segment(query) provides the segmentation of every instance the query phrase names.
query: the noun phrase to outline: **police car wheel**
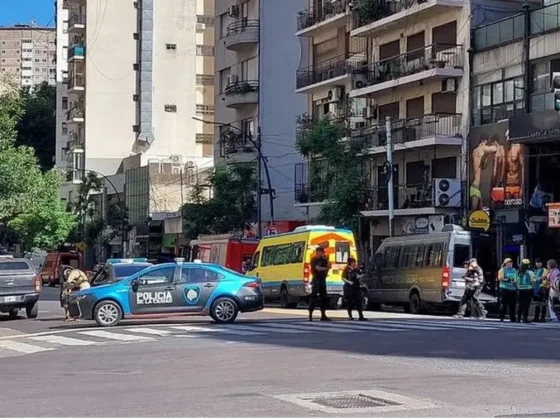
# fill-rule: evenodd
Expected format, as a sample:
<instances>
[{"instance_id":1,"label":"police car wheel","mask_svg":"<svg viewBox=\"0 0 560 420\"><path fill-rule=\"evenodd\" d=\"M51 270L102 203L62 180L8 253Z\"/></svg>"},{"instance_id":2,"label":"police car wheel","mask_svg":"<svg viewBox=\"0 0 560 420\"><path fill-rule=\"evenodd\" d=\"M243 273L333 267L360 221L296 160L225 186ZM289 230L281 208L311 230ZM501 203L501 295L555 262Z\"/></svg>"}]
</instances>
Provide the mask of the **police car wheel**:
<instances>
[{"instance_id":1,"label":"police car wheel","mask_svg":"<svg viewBox=\"0 0 560 420\"><path fill-rule=\"evenodd\" d=\"M211 309L210 314L213 320L218 323L233 323L238 315L238 307L235 301L229 298L220 298L214 302Z\"/></svg>"},{"instance_id":2,"label":"police car wheel","mask_svg":"<svg viewBox=\"0 0 560 420\"><path fill-rule=\"evenodd\" d=\"M97 324L102 327L107 327L114 326L118 324L122 318L122 312L118 304L112 301L103 301L96 305L94 312L94 318Z\"/></svg>"}]
</instances>

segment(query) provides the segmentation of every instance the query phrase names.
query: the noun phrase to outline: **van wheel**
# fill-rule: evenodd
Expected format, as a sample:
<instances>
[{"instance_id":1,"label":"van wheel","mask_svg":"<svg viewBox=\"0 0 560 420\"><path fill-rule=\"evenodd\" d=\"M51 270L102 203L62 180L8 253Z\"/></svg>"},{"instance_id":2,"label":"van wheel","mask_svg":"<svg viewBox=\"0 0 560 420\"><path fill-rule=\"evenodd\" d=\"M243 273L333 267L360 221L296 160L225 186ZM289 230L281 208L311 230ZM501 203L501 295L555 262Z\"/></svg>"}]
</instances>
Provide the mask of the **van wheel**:
<instances>
[{"instance_id":1,"label":"van wheel","mask_svg":"<svg viewBox=\"0 0 560 420\"><path fill-rule=\"evenodd\" d=\"M412 314L420 314L422 305L421 300L417 292L410 294L408 309L410 310L406 311Z\"/></svg>"},{"instance_id":2,"label":"van wheel","mask_svg":"<svg viewBox=\"0 0 560 420\"><path fill-rule=\"evenodd\" d=\"M297 308L299 302L295 301L296 302L290 301L290 297L288 292L287 287L282 287L280 294L280 298L281 308L288 309L293 309Z\"/></svg>"}]
</instances>

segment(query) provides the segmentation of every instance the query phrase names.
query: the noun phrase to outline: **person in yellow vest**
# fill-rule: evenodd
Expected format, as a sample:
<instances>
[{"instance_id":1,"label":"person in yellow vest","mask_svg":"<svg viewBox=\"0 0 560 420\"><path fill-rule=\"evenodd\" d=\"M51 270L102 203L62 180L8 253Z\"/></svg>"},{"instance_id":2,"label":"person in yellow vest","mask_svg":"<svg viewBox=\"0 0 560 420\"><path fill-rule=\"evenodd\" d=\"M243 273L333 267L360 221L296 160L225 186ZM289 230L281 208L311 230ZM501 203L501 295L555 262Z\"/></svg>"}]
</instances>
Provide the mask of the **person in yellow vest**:
<instances>
[{"instance_id":1,"label":"person in yellow vest","mask_svg":"<svg viewBox=\"0 0 560 420\"><path fill-rule=\"evenodd\" d=\"M90 288L90 284L86 274L82 271L78 269L70 267L67 267L64 271L64 277L65 281L61 286L61 298L64 310L64 320L67 321L72 320L68 309L69 301L70 296L73 291L78 290L84 290Z\"/></svg>"},{"instance_id":2,"label":"person in yellow vest","mask_svg":"<svg viewBox=\"0 0 560 420\"><path fill-rule=\"evenodd\" d=\"M510 320L512 322L516 322L516 312L517 290L517 286L515 280L517 276L517 270L513 266L513 262L511 258L506 258L503 263L501 268L498 272L499 291L500 303L500 321L504 321L507 312L509 312Z\"/></svg>"},{"instance_id":3,"label":"person in yellow vest","mask_svg":"<svg viewBox=\"0 0 560 420\"><path fill-rule=\"evenodd\" d=\"M517 322L529 323L528 314L534 292L533 291L535 280L535 275L530 269L530 259L523 259L517 273L515 281L517 286L518 294Z\"/></svg>"}]
</instances>

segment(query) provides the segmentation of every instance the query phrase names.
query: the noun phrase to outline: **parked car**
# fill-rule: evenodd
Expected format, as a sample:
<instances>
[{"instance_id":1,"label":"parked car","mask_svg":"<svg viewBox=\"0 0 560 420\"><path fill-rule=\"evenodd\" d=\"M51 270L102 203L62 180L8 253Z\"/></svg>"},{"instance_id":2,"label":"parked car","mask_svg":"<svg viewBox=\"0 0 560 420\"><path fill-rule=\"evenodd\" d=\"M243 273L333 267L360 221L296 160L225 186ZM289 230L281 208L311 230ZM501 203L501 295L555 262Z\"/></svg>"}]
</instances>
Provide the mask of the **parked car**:
<instances>
[{"instance_id":1,"label":"parked car","mask_svg":"<svg viewBox=\"0 0 560 420\"><path fill-rule=\"evenodd\" d=\"M53 287L59 283L59 271L61 265L67 265L79 269L83 269L83 262L80 254L72 252L56 252L54 253L48 253L45 258L43 266L40 273L40 277L42 284L49 284L49 286Z\"/></svg>"},{"instance_id":2,"label":"parked car","mask_svg":"<svg viewBox=\"0 0 560 420\"><path fill-rule=\"evenodd\" d=\"M39 298L41 287L41 282L31 262L26 258L0 257L0 312L4 313L8 313L11 318L17 318L20 309L25 309L28 318L35 318L38 316Z\"/></svg>"}]
</instances>

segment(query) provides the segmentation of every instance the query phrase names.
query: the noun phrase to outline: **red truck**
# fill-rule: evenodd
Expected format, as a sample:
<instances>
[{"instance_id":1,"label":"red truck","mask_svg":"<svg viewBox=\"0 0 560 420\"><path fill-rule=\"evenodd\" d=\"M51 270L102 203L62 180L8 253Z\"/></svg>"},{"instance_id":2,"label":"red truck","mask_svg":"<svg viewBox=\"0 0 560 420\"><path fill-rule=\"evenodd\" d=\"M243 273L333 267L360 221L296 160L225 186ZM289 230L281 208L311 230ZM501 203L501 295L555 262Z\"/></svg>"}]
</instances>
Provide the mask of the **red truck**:
<instances>
[{"instance_id":1,"label":"red truck","mask_svg":"<svg viewBox=\"0 0 560 420\"><path fill-rule=\"evenodd\" d=\"M196 240L190 241L190 260L193 261L197 259L203 262L219 264L235 271L242 273L243 260L251 259L259 243L259 239L246 239L228 234L221 234L219 235L202 235Z\"/></svg>"}]
</instances>

